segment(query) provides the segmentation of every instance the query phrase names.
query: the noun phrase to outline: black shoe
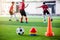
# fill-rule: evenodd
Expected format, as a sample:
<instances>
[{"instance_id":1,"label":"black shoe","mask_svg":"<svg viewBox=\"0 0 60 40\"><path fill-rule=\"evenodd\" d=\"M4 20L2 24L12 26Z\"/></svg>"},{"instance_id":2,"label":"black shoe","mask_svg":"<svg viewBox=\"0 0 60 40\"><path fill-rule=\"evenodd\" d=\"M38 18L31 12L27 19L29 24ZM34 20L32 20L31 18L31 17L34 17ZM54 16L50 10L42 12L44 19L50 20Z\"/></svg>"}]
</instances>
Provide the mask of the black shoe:
<instances>
[{"instance_id":1,"label":"black shoe","mask_svg":"<svg viewBox=\"0 0 60 40\"><path fill-rule=\"evenodd\" d=\"M23 23L25 22L20 22Z\"/></svg>"},{"instance_id":2,"label":"black shoe","mask_svg":"<svg viewBox=\"0 0 60 40\"><path fill-rule=\"evenodd\" d=\"M15 20L18 21L20 20Z\"/></svg>"},{"instance_id":3,"label":"black shoe","mask_svg":"<svg viewBox=\"0 0 60 40\"><path fill-rule=\"evenodd\" d=\"M50 20L53 21L53 19Z\"/></svg>"},{"instance_id":4,"label":"black shoe","mask_svg":"<svg viewBox=\"0 0 60 40\"><path fill-rule=\"evenodd\" d=\"M44 21L46 21L45 19Z\"/></svg>"},{"instance_id":5,"label":"black shoe","mask_svg":"<svg viewBox=\"0 0 60 40\"><path fill-rule=\"evenodd\" d=\"M11 21L11 19L8 20Z\"/></svg>"},{"instance_id":6,"label":"black shoe","mask_svg":"<svg viewBox=\"0 0 60 40\"><path fill-rule=\"evenodd\" d=\"M27 21L26 23L28 23Z\"/></svg>"}]
</instances>

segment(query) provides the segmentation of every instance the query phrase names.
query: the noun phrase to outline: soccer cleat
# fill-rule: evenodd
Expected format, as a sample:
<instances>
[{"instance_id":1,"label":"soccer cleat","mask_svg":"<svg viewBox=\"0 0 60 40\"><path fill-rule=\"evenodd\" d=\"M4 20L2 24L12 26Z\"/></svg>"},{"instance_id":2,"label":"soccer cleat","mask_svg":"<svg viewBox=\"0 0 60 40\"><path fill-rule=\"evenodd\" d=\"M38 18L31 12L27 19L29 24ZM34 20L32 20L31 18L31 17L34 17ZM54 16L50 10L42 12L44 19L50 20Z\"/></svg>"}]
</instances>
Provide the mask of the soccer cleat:
<instances>
[{"instance_id":1,"label":"soccer cleat","mask_svg":"<svg viewBox=\"0 0 60 40\"><path fill-rule=\"evenodd\" d=\"M25 22L20 22L23 23Z\"/></svg>"},{"instance_id":2,"label":"soccer cleat","mask_svg":"<svg viewBox=\"0 0 60 40\"><path fill-rule=\"evenodd\" d=\"M18 21L20 20L15 20Z\"/></svg>"},{"instance_id":3,"label":"soccer cleat","mask_svg":"<svg viewBox=\"0 0 60 40\"><path fill-rule=\"evenodd\" d=\"M26 23L28 23L27 21Z\"/></svg>"},{"instance_id":4,"label":"soccer cleat","mask_svg":"<svg viewBox=\"0 0 60 40\"><path fill-rule=\"evenodd\" d=\"M44 20L44 23L46 23L46 20Z\"/></svg>"},{"instance_id":5,"label":"soccer cleat","mask_svg":"<svg viewBox=\"0 0 60 40\"><path fill-rule=\"evenodd\" d=\"M11 19L8 20L11 21Z\"/></svg>"}]
</instances>

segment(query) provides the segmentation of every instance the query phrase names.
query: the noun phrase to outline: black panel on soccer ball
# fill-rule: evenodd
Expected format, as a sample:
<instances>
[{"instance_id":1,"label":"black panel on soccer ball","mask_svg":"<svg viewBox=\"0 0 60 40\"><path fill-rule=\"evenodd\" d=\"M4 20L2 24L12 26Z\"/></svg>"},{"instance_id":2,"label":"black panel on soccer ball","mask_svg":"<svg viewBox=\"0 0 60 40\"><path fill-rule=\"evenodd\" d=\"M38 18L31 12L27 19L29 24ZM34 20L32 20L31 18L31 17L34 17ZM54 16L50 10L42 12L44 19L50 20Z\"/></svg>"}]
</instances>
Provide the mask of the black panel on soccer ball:
<instances>
[{"instance_id":1,"label":"black panel on soccer ball","mask_svg":"<svg viewBox=\"0 0 60 40\"><path fill-rule=\"evenodd\" d=\"M20 29L20 32L22 32L22 29Z\"/></svg>"}]
</instances>

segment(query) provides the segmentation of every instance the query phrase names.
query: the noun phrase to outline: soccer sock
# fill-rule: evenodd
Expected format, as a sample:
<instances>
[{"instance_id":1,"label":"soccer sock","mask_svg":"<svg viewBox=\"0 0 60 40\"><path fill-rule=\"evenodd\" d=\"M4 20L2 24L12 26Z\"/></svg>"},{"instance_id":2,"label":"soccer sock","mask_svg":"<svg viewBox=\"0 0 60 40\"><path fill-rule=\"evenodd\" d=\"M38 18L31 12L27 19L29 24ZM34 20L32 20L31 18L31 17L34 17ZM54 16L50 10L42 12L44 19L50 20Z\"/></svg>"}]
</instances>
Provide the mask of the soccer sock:
<instances>
[{"instance_id":1,"label":"soccer sock","mask_svg":"<svg viewBox=\"0 0 60 40\"><path fill-rule=\"evenodd\" d=\"M21 23L23 19L24 18L21 18Z\"/></svg>"},{"instance_id":2,"label":"soccer sock","mask_svg":"<svg viewBox=\"0 0 60 40\"><path fill-rule=\"evenodd\" d=\"M9 20L11 20L11 19L13 15L11 15Z\"/></svg>"},{"instance_id":3,"label":"soccer sock","mask_svg":"<svg viewBox=\"0 0 60 40\"><path fill-rule=\"evenodd\" d=\"M25 18L26 20L27 23L27 18Z\"/></svg>"},{"instance_id":4,"label":"soccer sock","mask_svg":"<svg viewBox=\"0 0 60 40\"><path fill-rule=\"evenodd\" d=\"M46 21L46 15L44 15L44 21Z\"/></svg>"},{"instance_id":5,"label":"soccer sock","mask_svg":"<svg viewBox=\"0 0 60 40\"><path fill-rule=\"evenodd\" d=\"M16 16L16 14L14 14L15 19L18 20Z\"/></svg>"}]
</instances>

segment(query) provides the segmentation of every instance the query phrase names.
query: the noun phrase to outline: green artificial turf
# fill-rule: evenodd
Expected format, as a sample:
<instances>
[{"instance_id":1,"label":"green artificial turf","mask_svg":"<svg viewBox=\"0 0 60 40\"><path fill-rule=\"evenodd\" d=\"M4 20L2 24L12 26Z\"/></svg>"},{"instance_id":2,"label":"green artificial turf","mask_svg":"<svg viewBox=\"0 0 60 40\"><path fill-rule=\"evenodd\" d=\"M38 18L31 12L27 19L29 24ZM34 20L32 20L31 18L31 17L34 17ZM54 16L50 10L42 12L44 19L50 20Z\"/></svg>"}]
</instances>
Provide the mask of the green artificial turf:
<instances>
[{"instance_id":1,"label":"green artificial turf","mask_svg":"<svg viewBox=\"0 0 60 40\"><path fill-rule=\"evenodd\" d=\"M28 23L25 23L25 20L24 23L20 23L20 21L16 22L18 21L15 21L15 19L12 19L12 21L9 21L9 18L5 17L0 17L0 40L60 40L60 21L59 17L55 18L52 19L54 19L52 23L52 29L55 35L52 37L47 37L46 38L45 33L47 30L47 20L46 23L43 23L43 18L30 18L28 19ZM25 35L17 35L16 33L16 29L19 27L23 27L25 31L24 34ZM30 36L29 32L32 27L35 27L37 30L37 36Z\"/></svg>"}]
</instances>

